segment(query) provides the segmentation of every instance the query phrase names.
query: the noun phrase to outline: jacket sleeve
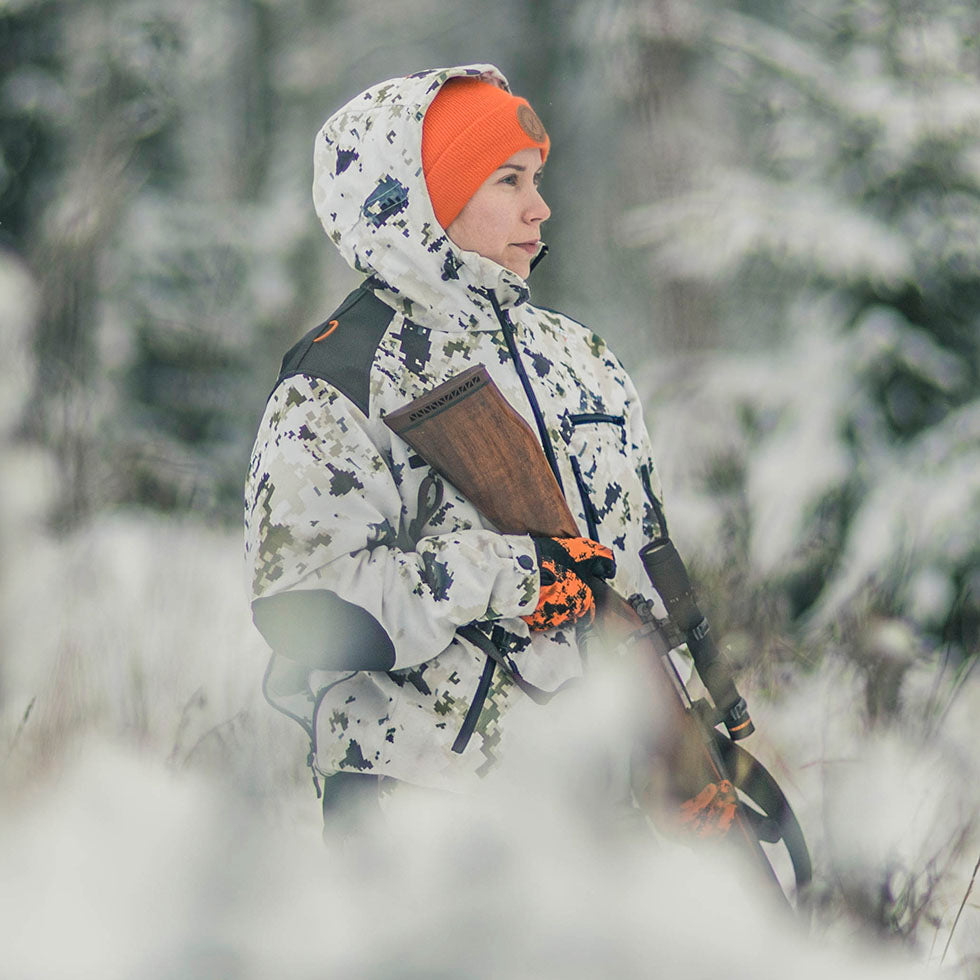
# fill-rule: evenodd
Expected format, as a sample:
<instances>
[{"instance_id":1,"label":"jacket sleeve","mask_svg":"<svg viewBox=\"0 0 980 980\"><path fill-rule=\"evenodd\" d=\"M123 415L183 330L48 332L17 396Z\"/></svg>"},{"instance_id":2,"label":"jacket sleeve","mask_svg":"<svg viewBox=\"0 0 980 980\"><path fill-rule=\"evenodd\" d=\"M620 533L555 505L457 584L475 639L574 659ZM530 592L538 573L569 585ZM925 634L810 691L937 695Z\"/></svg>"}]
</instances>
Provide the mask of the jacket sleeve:
<instances>
[{"instance_id":1,"label":"jacket sleeve","mask_svg":"<svg viewBox=\"0 0 980 980\"><path fill-rule=\"evenodd\" d=\"M284 379L270 398L254 448L246 490L246 550L256 622L277 653L291 653L275 647L297 641L279 638L297 634L317 638L301 660L316 656L324 633L388 652L376 663L365 648L365 660L344 661L345 651L312 665L338 669L397 669L429 660L450 645L457 627L478 620L513 617L534 611L539 585L534 546L529 537L473 528L406 541L404 530L406 515L395 474L368 430L371 424L347 398L324 381L299 375ZM274 597L288 595L289 602L268 603Z\"/></svg>"}]
</instances>

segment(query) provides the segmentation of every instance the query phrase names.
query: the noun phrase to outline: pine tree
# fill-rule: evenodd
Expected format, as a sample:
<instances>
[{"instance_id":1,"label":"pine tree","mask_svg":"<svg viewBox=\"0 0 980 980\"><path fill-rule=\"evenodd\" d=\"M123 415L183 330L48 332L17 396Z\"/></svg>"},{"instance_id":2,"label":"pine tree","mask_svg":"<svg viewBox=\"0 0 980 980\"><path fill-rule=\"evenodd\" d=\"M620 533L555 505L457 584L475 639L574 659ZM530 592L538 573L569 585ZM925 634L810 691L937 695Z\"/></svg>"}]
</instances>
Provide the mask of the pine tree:
<instances>
[{"instance_id":1,"label":"pine tree","mask_svg":"<svg viewBox=\"0 0 980 980\"><path fill-rule=\"evenodd\" d=\"M702 526L701 541L728 542L724 562L753 570L752 587L796 622L822 626L898 616L926 643L944 644L956 660L976 654L980 616L978 553L980 549L980 189L980 60L977 9L970 3L821 0L802 4L630 4L631 44L653 62L660 51L681 52L691 68L684 79L690 101L710 106L710 121L724 134L725 155L692 162L684 187L632 212L627 233L632 244L649 249L655 270L669 281L710 291L720 352L659 374L662 422L679 437L662 465L686 469L691 491L714 519ZM760 611L741 588L742 608ZM692 473L691 459L711 462Z\"/></svg>"}]
</instances>

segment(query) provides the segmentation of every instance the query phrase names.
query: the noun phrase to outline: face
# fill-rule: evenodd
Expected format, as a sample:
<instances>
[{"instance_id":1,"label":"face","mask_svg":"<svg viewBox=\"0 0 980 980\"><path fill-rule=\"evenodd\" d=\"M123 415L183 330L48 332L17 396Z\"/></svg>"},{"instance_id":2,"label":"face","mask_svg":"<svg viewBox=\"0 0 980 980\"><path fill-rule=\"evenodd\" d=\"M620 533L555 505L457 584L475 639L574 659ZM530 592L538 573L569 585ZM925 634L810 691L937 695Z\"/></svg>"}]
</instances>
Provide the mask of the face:
<instances>
[{"instance_id":1,"label":"face","mask_svg":"<svg viewBox=\"0 0 980 980\"><path fill-rule=\"evenodd\" d=\"M527 148L514 154L485 180L447 229L450 239L463 250L474 251L525 278L529 275L531 262L540 248L540 226L550 215L550 210L539 193L538 186L543 168L540 151L535 148Z\"/></svg>"}]
</instances>

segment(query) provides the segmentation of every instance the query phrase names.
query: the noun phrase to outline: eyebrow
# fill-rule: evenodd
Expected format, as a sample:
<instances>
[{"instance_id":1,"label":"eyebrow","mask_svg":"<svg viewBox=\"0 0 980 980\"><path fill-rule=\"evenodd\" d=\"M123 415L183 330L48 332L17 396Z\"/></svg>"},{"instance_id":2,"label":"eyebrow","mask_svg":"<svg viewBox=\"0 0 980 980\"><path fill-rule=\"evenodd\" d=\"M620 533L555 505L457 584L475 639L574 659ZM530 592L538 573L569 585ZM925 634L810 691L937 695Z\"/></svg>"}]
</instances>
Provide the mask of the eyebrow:
<instances>
[{"instance_id":1,"label":"eyebrow","mask_svg":"<svg viewBox=\"0 0 980 980\"><path fill-rule=\"evenodd\" d=\"M509 169L523 173L528 169L526 166L507 163L504 163L496 170ZM542 163L535 171L535 173L543 172L545 165Z\"/></svg>"}]
</instances>

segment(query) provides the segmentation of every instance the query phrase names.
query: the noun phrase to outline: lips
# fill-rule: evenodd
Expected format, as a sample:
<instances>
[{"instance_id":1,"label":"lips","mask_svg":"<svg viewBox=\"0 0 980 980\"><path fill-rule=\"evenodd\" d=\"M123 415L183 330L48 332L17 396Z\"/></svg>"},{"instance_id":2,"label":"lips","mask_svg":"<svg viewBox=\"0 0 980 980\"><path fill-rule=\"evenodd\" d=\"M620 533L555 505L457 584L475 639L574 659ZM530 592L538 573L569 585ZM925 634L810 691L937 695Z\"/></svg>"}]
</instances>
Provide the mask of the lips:
<instances>
[{"instance_id":1,"label":"lips","mask_svg":"<svg viewBox=\"0 0 980 980\"><path fill-rule=\"evenodd\" d=\"M520 243L513 243L514 247L519 248L531 255L533 255L537 252L541 242L537 239L536 241Z\"/></svg>"}]
</instances>

